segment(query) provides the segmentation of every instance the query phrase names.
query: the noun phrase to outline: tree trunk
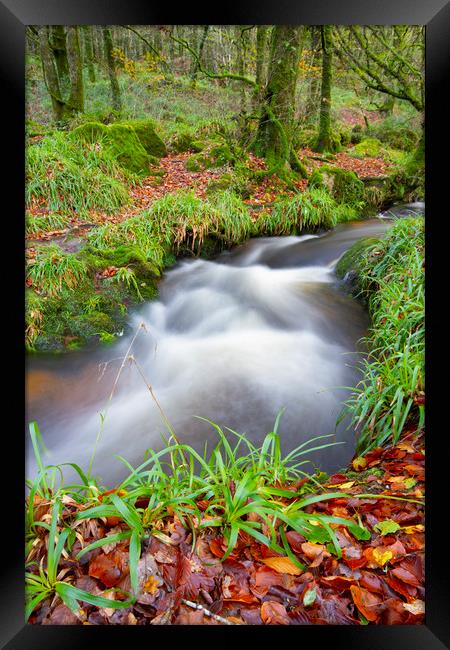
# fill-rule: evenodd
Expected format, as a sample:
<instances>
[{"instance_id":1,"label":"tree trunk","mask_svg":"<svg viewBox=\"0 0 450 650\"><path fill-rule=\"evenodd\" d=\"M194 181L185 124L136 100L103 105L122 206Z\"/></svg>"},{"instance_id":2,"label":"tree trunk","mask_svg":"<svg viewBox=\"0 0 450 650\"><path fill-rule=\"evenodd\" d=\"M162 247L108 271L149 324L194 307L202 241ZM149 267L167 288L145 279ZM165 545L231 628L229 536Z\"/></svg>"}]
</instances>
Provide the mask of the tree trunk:
<instances>
[{"instance_id":1,"label":"tree trunk","mask_svg":"<svg viewBox=\"0 0 450 650\"><path fill-rule=\"evenodd\" d=\"M95 73L94 60L93 42L92 33L92 26L88 25L84 25L82 28L83 32L84 42L84 57L87 65L88 73L89 78L90 82L94 83L96 79Z\"/></svg>"},{"instance_id":2,"label":"tree trunk","mask_svg":"<svg viewBox=\"0 0 450 650\"><path fill-rule=\"evenodd\" d=\"M209 25L204 25L202 34L200 42L197 53L198 57L198 61L194 60L193 65L191 77L192 86L195 87L196 83L196 79L199 67L199 61L201 64L201 60L204 47L209 27Z\"/></svg>"},{"instance_id":3,"label":"tree trunk","mask_svg":"<svg viewBox=\"0 0 450 650\"><path fill-rule=\"evenodd\" d=\"M321 28L322 50L322 74L321 93L320 112L319 133L315 149L318 152L329 152L333 151L333 144L331 136L331 92L332 70L332 37L331 33L332 27L324 24Z\"/></svg>"},{"instance_id":4,"label":"tree trunk","mask_svg":"<svg viewBox=\"0 0 450 650\"><path fill-rule=\"evenodd\" d=\"M76 26L69 26L67 29L67 55L69 67L70 87L70 95L67 104L67 109L70 114L84 111L84 95L83 72L83 64L79 34L79 28Z\"/></svg>"},{"instance_id":5,"label":"tree trunk","mask_svg":"<svg viewBox=\"0 0 450 650\"><path fill-rule=\"evenodd\" d=\"M257 155L266 158L270 169L282 175L294 169L306 176L306 170L298 160L292 147L295 107L295 93L303 35L303 28L298 26L288 26L276 25L272 31L268 78L264 94L262 108L256 137L252 148Z\"/></svg>"},{"instance_id":6,"label":"tree trunk","mask_svg":"<svg viewBox=\"0 0 450 650\"><path fill-rule=\"evenodd\" d=\"M113 49L113 43L110 29L107 27L103 27L103 34L105 55L108 67L108 72L110 80L112 97L112 106L115 111L120 112L122 108L120 89L117 78L114 58L112 53Z\"/></svg>"},{"instance_id":7,"label":"tree trunk","mask_svg":"<svg viewBox=\"0 0 450 650\"><path fill-rule=\"evenodd\" d=\"M66 39L66 32L64 26L58 25L50 27L48 42L55 61L61 92L68 91L70 84L69 70L67 50Z\"/></svg>"},{"instance_id":8,"label":"tree trunk","mask_svg":"<svg viewBox=\"0 0 450 650\"><path fill-rule=\"evenodd\" d=\"M60 84L55 61L52 50L49 45L49 27L43 26L38 28L39 33L40 51L43 70L43 75L47 90L50 95L55 121L59 122L64 118L65 104L61 94Z\"/></svg>"},{"instance_id":9,"label":"tree trunk","mask_svg":"<svg viewBox=\"0 0 450 650\"><path fill-rule=\"evenodd\" d=\"M267 71L266 53L267 45L267 41L269 26L259 25L257 26L256 43L256 69L255 80L258 87L255 91L253 100L255 108L261 104L262 95L262 91L266 83Z\"/></svg>"},{"instance_id":10,"label":"tree trunk","mask_svg":"<svg viewBox=\"0 0 450 650\"><path fill-rule=\"evenodd\" d=\"M305 116L307 119L315 115L317 109L319 97L320 87L319 76L313 71L311 71L309 84L308 95L306 105ZM318 26L312 25L310 28L311 39L310 44L312 54L311 59L311 67L315 68L318 64L319 55L318 54L320 29Z\"/></svg>"}]
</instances>

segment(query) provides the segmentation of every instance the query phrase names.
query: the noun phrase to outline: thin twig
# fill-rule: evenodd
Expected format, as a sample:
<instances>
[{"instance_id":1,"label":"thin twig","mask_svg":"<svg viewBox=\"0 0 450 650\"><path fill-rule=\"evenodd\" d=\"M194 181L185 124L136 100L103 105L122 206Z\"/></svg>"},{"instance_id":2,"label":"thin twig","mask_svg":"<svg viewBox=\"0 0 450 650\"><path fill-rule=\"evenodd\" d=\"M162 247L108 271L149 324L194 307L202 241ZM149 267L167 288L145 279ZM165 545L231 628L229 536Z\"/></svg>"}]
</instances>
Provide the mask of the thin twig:
<instances>
[{"instance_id":1,"label":"thin twig","mask_svg":"<svg viewBox=\"0 0 450 650\"><path fill-rule=\"evenodd\" d=\"M235 623L216 614L215 614L204 607L204 606L182 598L181 602L186 605L194 609L198 610L203 611L206 616L210 617L223 624L228 625L235 625Z\"/></svg>"}]
</instances>

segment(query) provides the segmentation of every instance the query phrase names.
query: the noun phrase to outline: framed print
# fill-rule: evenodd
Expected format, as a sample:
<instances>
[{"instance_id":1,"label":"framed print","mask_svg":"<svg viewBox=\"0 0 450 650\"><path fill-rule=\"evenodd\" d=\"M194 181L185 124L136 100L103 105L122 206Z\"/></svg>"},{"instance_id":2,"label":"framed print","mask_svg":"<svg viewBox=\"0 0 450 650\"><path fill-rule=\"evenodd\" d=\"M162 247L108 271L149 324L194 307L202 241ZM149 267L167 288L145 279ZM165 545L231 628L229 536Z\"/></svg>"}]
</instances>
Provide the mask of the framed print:
<instances>
[{"instance_id":1,"label":"framed print","mask_svg":"<svg viewBox=\"0 0 450 650\"><path fill-rule=\"evenodd\" d=\"M2 1L0 5L5 148L5 248L14 252L4 265L11 358L7 371L12 426L5 428L3 541L2 648L78 646L110 636L112 626L131 639L144 626L163 641L166 634L232 635L282 635L300 624L315 640L345 647L448 648L450 637L446 616L446 475L444 393L446 330L438 286L443 277L447 119L444 92L448 84L450 8L441 0L420 7L402 0L376 5L351 3L227 8L226 12L168 11L139 4ZM425 428L425 376L428 381L428 416ZM26 435L17 424L24 406Z\"/></svg>"}]
</instances>

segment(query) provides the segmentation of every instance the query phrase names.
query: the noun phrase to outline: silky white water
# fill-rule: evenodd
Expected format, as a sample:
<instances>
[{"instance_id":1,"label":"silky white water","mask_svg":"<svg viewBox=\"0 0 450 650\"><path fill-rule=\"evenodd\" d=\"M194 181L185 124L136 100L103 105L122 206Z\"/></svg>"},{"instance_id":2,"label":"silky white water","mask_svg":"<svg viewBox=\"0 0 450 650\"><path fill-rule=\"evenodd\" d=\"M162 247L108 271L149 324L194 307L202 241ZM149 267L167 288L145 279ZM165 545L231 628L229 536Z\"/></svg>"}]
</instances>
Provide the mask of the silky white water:
<instances>
[{"instance_id":1,"label":"silky white water","mask_svg":"<svg viewBox=\"0 0 450 650\"><path fill-rule=\"evenodd\" d=\"M360 304L346 295L334 272L335 261L359 237L381 235L389 224L377 218L363 222L343 225L322 236L287 237L254 239L210 262L199 259L179 262L161 281L159 300L144 305L131 316L129 331L111 347L55 357L35 357L28 362L27 419L38 421L48 450L44 460L55 464L73 462L87 468L101 424L101 415L106 415L94 462L94 472L110 486L129 472L113 455L120 454L135 466L142 461L146 448L162 448L161 433L168 436L167 428L142 376L147 381L179 439L200 450L215 445L218 436L210 424L194 416L200 416L247 435L254 442L260 443L271 428L279 411L285 409L279 428L285 452L314 436L328 434L343 444L313 453L305 471L316 467L333 472L346 465L354 453L355 435L345 421L336 429L335 422L349 391L359 378L355 364L364 350L357 342L366 333L368 318ZM137 330L137 334L131 353L136 361L127 361L117 383L113 398L108 400L124 356ZM31 450L27 454L27 476L36 473ZM73 477L70 468L65 469L66 481Z\"/></svg>"}]
</instances>

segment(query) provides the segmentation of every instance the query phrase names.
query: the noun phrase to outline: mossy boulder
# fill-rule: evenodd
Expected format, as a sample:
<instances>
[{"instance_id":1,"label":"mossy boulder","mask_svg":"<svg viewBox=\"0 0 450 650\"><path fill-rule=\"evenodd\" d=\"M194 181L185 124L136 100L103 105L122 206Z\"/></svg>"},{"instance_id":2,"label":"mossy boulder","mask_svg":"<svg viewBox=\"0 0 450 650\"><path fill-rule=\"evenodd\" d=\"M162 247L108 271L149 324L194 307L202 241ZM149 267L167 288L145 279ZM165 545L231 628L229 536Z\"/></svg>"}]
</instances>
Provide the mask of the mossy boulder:
<instances>
[{"instance_id":1,"label":"mossy boulder","mask_svg":"<svg viewBox=\"0 0 450 650\"><path fill-rule=\"evenodd\" d=\"M362 140L348 151L349 155L353 156L357 158L372 157L378 157L382 156L384 152L382 143L378 139L374 138L367 138Z\"/></svg>"},{"instance_id":2,"label":"mossy boulder","mask_svg":"<svg viewBox=\"0 0 450 650\"><path fill-rule=\"evenodd\" d=\"M196 153L189 157L185 164L188 171L195 172L205 169L220 167L225 165L234 163L235 159L228 145L224 143L216 145L216 144L205 149L200 153Z\"/></svg>"},{"instance_id":3,"label":"mossy boulder","mask_svg":"<svg viewBox=\"0 0 450 650\"><path fill-rule=\"evenodd\" d=\"M350 292L354 295L358 295L362 301L363 297L360 293L361 286L359 276L361 263L368 248L380 240L376 238L371 237L365 238L358 241L349 249L344 253L337 263L336 268L336 275L345 282Z\"/></svg>"},{"instance_id":4,"label":"mossy boulder","mask_svg":"<svg viewBox=\"0 0 450 650\"><path fill-rule=\"evenodd\" d=\"M170 144L170 150L178 153L182 153L190 151L199 152L203 149L203 147L199 148L198 145L198 139L192 131L185 129L178 131L171 139Z\"/></svg>"},{"instance_id":5,"label":"mossy boulder","mask_svg":"<svg viewBox=\"0 0 450 650\"><path fill-rule=\"evenodd\" d=\"M361 124L355 124L352 129L351 131L350 138L350 143L353 144L358 144L362 141L363 137L363 128Z\"/></svg>"},{"instance_id":6,"label":"mossy boulder","mask_svg":"<svg viewBox=\"0 0 450 650\"><path fill-rule=\"evenodd\" d=\"M115 158L119 165L131 172L140 175L147 174L149 170L149 159L148 154L142 145L133 126L126 124L115 123L110 125L106 125L96 122L88 122L76 128L70 133L70 137L74 140L89 142L89 143L100 142L106 149L111 156Z\"/></svg>"},{"instance_id":7,"label":"mossy boulder","mask_svg":"<svg viewBox=\"0 0 450 650\"><path fill-rule=\"evenodd\" d=\"M149 119L142 119L140 120L133 120L125 123L133 128L141 144L149 156L159 159L167 154L166 146L163 141L158 135L155 130L155 127L153 121Z\"/></svg>"},{"instance_id":8,"label":"mossy boulder","mask_svg":"<svg viewBox=\"0 0 450 650\"><path fill-rule=\"evenodd\" d=\"M359 208L363 202L364 198L364 184L353 171L347 171L337 167L327 166L323 166L314 171L309 180L309 187L325 188L329 190L335 201L339 204L346 204L355 208Z\"/></svg>"}]
</instances>

